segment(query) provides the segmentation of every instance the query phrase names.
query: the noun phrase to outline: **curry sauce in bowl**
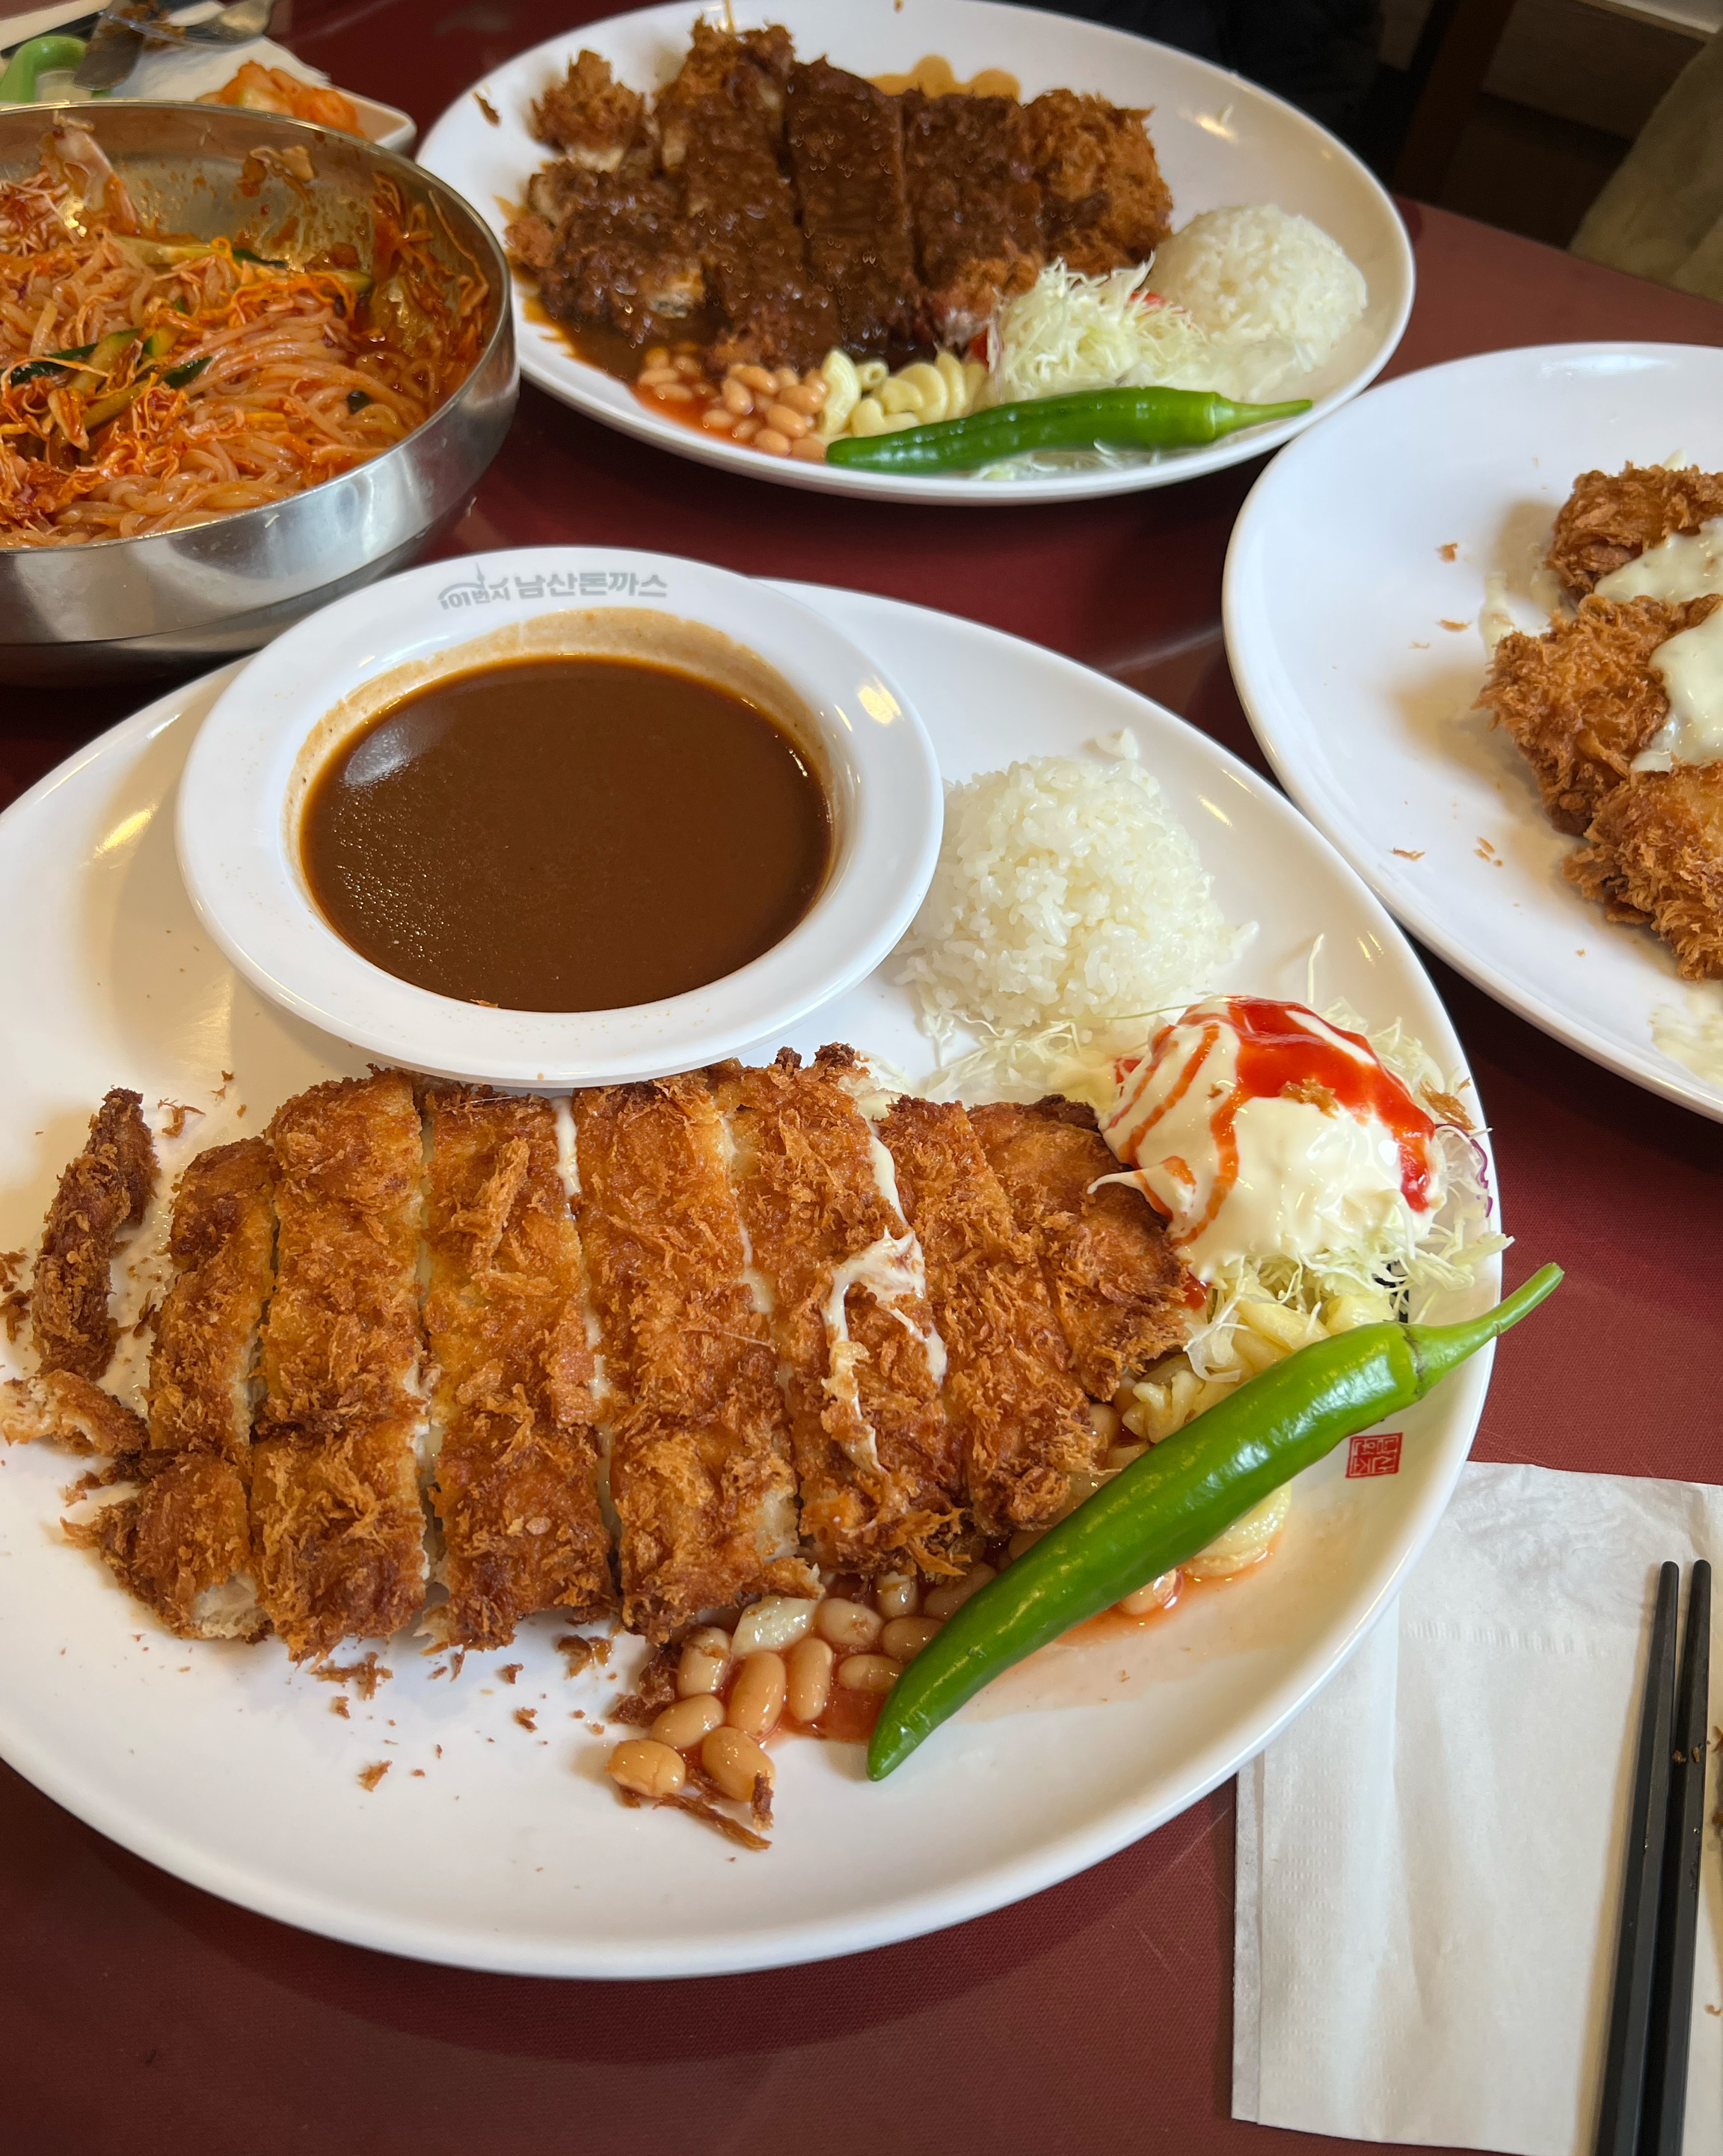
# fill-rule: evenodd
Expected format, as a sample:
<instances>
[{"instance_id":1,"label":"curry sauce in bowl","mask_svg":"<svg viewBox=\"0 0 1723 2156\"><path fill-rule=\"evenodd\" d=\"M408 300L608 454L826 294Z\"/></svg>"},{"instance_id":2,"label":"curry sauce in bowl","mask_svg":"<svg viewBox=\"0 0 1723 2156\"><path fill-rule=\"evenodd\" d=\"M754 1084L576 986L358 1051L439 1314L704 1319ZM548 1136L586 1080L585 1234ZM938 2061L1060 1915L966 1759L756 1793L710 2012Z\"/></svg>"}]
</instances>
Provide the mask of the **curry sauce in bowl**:
<instances>
[{"instance_id":1,"label":"curry sauce in bowl","mask_svg":"<svg viewBox=\"0 0 1723 2156\"><path fill-rule=\"evenodd\" d=\"M647 1004L706 987L772 949L804 916L823 882L831 850L831 812L807 752L764 709L683 668L625 657L572 655L524 659L439 679L385 711L328 757L306 790L299 829L303 873L323 917L353 948L383 970L443 996L520 1011L587 1012Z\"/></svg>"},{"instance_id":2,"label":"curry sauce in bowl","mask_svg":"<svg viewBox=\"0 0 1723 2156\"><path fill-rule=\"evenodd\" d=\"M699 1066L792 1024L878 964L907 925L931 876L942 820L938 769L920 721L869 656L782 592L702 565L654 556L552 548L430 565L331 608L285 634L226 690L202 728L182 783L177 829L182 870L198 914L235 965L271 998L354 1045L432 1074L509 1086L612 1081Z\"/></svg>"}]
</instances>

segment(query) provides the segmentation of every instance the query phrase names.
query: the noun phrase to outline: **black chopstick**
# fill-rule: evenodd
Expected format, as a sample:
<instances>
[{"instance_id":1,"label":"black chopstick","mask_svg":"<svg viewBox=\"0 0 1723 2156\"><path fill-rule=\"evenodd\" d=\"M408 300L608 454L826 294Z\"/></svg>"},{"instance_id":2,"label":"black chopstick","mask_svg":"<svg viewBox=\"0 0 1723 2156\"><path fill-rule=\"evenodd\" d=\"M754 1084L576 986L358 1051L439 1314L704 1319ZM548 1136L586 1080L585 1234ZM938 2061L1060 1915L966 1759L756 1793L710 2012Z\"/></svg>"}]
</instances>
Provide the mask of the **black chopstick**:
<instances>
[{"instance_id":1,"label":"black chopstick","mask_svg":"<svg viewBox=\"0 0 1723 2156\"><path fill-rule=\"evenodd\" d=\"M1650 2019L1670 1774L1676 1668L1675 1642L1679 1568L1668 1562L1660 1569L1636 1761L1618 1944L1596 2156L1638 2156L1640 2126L1650 2036Z\"/></svg>"},{"instance_id":2,"label":"black chopstick","mask_svg":"<svg viewBox=\"0 0 1723 2156\"><path fill-rule=\"evenodd\" d=\"M1647 2076L1639 2156L1680 2156L1685 2119L1702 1848L1709 1717L1709 1654L1710 1618L1710 1567L1702 1560L1693 1565L1673 1735L1671 1773Z\"/></svg>"}]
</instances>

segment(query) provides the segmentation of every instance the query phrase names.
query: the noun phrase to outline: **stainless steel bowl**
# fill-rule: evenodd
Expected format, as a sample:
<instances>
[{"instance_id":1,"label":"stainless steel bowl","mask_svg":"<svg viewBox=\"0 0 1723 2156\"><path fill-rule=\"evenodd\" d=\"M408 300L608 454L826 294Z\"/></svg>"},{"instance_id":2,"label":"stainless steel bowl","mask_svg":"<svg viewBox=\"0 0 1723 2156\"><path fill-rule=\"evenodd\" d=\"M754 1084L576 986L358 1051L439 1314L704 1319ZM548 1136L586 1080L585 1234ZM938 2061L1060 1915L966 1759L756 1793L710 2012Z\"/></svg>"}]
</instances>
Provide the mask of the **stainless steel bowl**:
<instances>
[{"instance_id":1,"label":"stainless steel bowl","mask_svg":"<svg viewBox=\"0 0 1723 2156\"><path fill-rule=\"evenodd\" d=\"M326 603L403 566L462 512L506 433L519 391L506 263L488 227L453 189L411 162L354 136L274 116L208 105L90 105L0 108L0 180L25 177L38 167L42 141L63 114L90 130L122 178L147 228L246 242L279 231L291 219L301 249L349 241L369 259L374 183L383 176L431 210L438 249L454 269L462 249L487 275L484 345L471 374L416 431L380 456L298 495L172 532L69 546L0 547L0 682L89 680L145 673L249 651ZM274 161L254 151L306 152L314 178L309 191Z\"/></svg>"}]
</instances>

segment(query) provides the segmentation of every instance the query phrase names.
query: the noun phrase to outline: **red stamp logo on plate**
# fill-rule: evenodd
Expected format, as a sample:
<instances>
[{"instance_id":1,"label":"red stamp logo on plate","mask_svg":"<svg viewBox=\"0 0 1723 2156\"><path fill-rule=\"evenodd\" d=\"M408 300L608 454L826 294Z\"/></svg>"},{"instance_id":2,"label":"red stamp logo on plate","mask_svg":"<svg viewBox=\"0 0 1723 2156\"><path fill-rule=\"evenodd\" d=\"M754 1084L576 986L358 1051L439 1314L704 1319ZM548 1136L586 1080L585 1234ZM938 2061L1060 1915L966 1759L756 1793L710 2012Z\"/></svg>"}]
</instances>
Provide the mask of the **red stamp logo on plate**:
<instances>
[{"instance_id":1,"label":"red stamp logo on plate","mask_svg":"<svg viewBox=\"0 0 1723 2156\"><path fill-rule=\"evenodd\" d=\"M1402 1445L1401 1432L1378 1434L1360 1434L1351 1438L1346 1472L1347 1478L1391 1476L1398 1473Z\"/></svg>"}]
</instances>

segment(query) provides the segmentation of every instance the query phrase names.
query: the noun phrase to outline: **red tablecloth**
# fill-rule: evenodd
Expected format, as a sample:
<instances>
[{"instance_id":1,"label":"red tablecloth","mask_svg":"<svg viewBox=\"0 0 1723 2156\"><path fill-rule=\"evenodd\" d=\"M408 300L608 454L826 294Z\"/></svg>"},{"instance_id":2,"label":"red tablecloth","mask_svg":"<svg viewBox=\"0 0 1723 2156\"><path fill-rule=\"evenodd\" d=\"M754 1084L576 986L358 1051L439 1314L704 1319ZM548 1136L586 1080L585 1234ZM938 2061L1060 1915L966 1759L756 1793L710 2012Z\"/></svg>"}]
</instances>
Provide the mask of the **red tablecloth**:
<instances>
[{"instance_id":1,"label":"red tablecloth","mask_svg":"<svg viewBox=\"0 0 1723 2156\"><path fill-rule=\"evenodd\" d=\"M423 1967L323 1942L228 1907L126 1856L0 1768L0 2146L24 2156L83 2153L418 2156L804 2149L828 2156L972 2156L1341 2148L1229 2119L1232 1791L1223 1789L1151 1838L1060 1888L958 1929L859 1958L761 1976L639 1987L495 1979ZM1219 634L1220 573L1231 522L1257 469L1091 506L966 512L872 507L720 476L611 434L526 388L514 432L449 551L549 540L613 542L690 553L739 570L860 586L985 620L1071 654L1156 696L1260 766L1228 677ZM1568 1266L1567 1290L1502 1358L1478 1440L1480 1456L1566 1467L1715 1479L1723 1135L1555 1045L1436 964L1494 1127L1516 1280L1549 1255ZM1420 295L1393 372L1490 348L1604 336L1723 343L1723 311L1431 209L1408 206ZM413 0L300 1L293 43L342 84L408 105L425 125L466 85L525 45L603 11L587 0L471 0L433 10ZM0 802L141 700L137 694L7 691L0 705Z\"/></svg>"}]
</instances>

